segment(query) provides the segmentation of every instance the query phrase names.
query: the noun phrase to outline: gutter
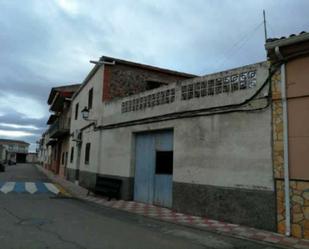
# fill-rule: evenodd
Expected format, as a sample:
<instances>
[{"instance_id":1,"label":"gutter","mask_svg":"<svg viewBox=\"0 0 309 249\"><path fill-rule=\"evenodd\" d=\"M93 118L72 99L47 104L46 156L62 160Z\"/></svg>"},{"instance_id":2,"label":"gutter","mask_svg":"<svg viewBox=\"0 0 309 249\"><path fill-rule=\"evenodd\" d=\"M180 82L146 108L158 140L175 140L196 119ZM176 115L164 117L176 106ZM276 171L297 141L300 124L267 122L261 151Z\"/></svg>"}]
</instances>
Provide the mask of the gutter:
<instances>
[{"instance_id":1,"label":"gutter","mask_svg":"<svg viewBox=\"0 0 309 249\"><path fill-rule=\"evenodd\" d=\"M289 171L289 158L288 151L289 153L288 140L288 114L287 109L286 86L286 71L285 62L282 60L284 59L280 51L278 45L275 49L275 52L279 60L283 61L282 65L281 63L281 73L280 71L281 79L281 94L283 113L283 132L284 154L284 184L285 206L285 232L286 236L290 236L291 234L290 206L290 202Z\"/></svg>"}]
</instances>

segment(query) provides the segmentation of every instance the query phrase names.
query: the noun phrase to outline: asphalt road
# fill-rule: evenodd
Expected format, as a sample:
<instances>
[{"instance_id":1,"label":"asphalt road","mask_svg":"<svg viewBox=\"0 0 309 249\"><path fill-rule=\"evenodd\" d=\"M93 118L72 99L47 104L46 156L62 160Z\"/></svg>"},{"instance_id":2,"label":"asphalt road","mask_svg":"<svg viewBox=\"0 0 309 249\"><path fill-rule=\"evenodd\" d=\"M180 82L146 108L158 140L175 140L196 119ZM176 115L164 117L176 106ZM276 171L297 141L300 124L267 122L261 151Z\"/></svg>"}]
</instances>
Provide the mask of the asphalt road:
<instances>
[{"instance_id":1,"label":"asphalt road","mask_svg":"<svg viewBox=\"0 0 309 249\"><path fill-rule=\"evenodd\" d=\"M71 198L60 198L50 193L39 193L35 194L10 192L6 194L0 192L0 249L30 249L57 248L71 249L75 248L86 249L116 249L121 248L132 249L157 248L197 249L203 248L208 249L266 249L277 248L268 245L229 237L154 220L144 217L108 208ZM8 167L6 173L0 173L0 182L15 181L50 182L47 178L33 166L29 164L20 164Z\"/></svg>"}]
</instances>

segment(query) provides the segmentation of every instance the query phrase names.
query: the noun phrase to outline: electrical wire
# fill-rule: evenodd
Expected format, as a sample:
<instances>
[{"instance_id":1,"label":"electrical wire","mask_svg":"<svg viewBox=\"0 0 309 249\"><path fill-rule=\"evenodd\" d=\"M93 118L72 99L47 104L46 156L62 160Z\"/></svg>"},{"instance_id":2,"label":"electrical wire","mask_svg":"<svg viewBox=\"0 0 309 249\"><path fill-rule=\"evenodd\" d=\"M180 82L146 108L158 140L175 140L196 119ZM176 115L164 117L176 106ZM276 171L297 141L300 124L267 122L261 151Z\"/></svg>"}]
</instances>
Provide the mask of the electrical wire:
<instances>
[{"instance_id":1,"label":"electrical wire","mask_svg":"<svg viewBox=\"0 0 309 249\"><path fill-rule=\"evenodd\" d=\"M251 30L235 43L232 45L230 49L226 50L227 51L223 53L223 58L217 64L219 68L224 65L224 63L236 53L247 43L260 27L262 27L264 23L262 21L253 28L253 30ZM237 50L234 50L235 49Z\"/></svg>"}]
</instances>

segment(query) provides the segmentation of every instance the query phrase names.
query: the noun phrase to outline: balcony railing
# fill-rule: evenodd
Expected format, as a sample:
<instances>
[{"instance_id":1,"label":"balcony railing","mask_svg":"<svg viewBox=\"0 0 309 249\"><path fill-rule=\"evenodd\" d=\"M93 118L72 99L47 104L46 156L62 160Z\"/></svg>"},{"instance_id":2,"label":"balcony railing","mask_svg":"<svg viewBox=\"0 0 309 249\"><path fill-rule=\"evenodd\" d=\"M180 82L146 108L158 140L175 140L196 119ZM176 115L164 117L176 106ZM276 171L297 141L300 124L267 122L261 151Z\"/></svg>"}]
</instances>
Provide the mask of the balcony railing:
<instances>
[{"instance_id":1,"label":"balcony railing","mask_svg":"<svg viewBox=\"0 0 309 249\"><path fill-rule=\"evenodd\" d=\"M66 135L69 134L70 124L70 122L68 118L60 118L57 120L50 126L49 131L50 138L58 138Z\"/></svg>"}]
</instances>

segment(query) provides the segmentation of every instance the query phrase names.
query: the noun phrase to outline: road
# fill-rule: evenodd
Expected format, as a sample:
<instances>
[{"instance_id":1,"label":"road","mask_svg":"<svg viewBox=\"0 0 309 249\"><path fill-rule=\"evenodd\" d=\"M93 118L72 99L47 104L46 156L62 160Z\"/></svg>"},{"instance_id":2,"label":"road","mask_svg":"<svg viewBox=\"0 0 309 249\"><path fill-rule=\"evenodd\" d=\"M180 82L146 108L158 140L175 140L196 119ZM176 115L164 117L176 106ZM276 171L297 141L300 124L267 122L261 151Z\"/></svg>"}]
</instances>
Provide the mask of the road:
<instances>
[{"instance_id":1,"label":"road","mask_svg":"<svg viewBox=\"0 0 309 249\"><path fill-rule=\"evenodd\" d=\"M113 209L107 208L72 198L58 197L50 191L40 191L39 187L35 193L23 191L14 191L19 188L15 188L5 194L0 191L0 248L5 249L9 248L16 249L41 249L45 248L62 249L99 249L103 248L112 249L124 248L129 249L149 248L158 249L172 248L187 249L230 249L234 248L245 249L266 249L277 248L268 245L229 237L163 222ZM20 186L22 182L35 182L38 186L50 181L31 164L20 164L7 167L6 173L0 173L0 190L8 182L17 182Z\"/></svg>"}]
</instances>

